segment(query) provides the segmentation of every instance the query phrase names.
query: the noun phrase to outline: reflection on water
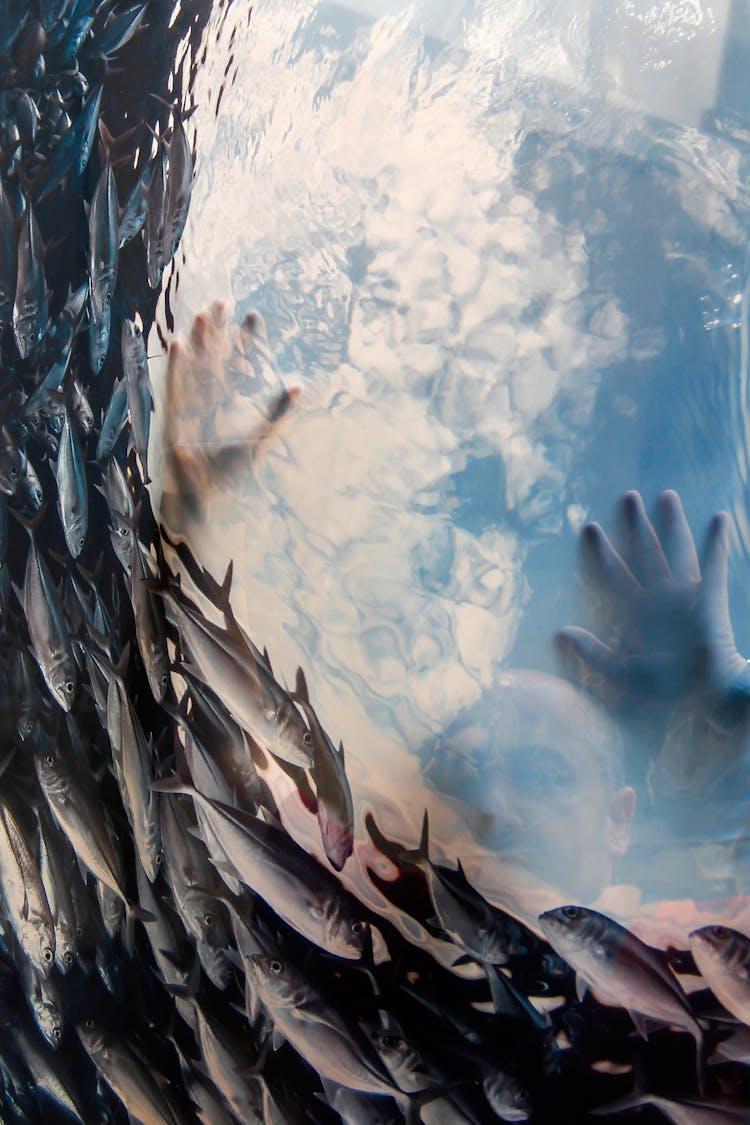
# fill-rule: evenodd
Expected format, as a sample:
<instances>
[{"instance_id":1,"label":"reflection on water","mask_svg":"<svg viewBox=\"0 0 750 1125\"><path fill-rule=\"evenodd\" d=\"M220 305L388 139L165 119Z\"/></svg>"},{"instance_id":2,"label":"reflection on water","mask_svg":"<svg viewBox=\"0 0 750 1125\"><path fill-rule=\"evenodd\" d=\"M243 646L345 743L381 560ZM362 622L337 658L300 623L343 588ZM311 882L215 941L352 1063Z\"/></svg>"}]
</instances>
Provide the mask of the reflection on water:
<instances>
[{"instance_id":1,"label":"reflection on water","mask_svg":"<svg viewBox=\"0 0 750 1125\"><path fill-rule=\"evenodd\" d=\"M565 11L471 3L456 12L267 3L254 13L215 17L216 37L194 91L200 167L177 290L172 281L169 313L192 345L172 359L162 398L167 425L164 517L216 574L233 558L235 608L288 682L301 664L325 729L344 740L355 805L355 859L343 877L374 905L364 816L371 810L385 834L414 842L423 809L429 807L434 852L459 857L483 891L530 922L565 899L601 903L664 940L686 943L698 899L743 895L744 749L743 703L697 693L694 666L715 656L699 629L698 574L679 562L671 585L621 548L647 591L638 617L613 577L578 598L578 535L587 519L608 524L617 496L638 487L649 507L665 488L678 488L696 536L719 507L730 512L730 604L740 650L746 629L745 405L746 311L744 256L746 140L736 94L744 28L727 6L685 5L653 20L638 8ZM585 661L560 663L552 639L572 623L588 626L617 653L644 656L626 684L583 645ZM238 320L254 315L238 339L223 327L198 375L190 348L201 349L191 317L216 297L232 299ZM292 782L277 782L285 821L304 845L323 854ZM665 632L690 669L657 701L644 682L663 672ZM692 69L693 83L664 83L659 77L669 64ZM226 454L251 435L251 464ZM737 920L745 907L735 899L713 913ZM186 464L201 502L186 503ZM273 405L294 389L277 429ZM629 85L629 67L645 77L641 86Z\"/></svg>"}]
</instances>

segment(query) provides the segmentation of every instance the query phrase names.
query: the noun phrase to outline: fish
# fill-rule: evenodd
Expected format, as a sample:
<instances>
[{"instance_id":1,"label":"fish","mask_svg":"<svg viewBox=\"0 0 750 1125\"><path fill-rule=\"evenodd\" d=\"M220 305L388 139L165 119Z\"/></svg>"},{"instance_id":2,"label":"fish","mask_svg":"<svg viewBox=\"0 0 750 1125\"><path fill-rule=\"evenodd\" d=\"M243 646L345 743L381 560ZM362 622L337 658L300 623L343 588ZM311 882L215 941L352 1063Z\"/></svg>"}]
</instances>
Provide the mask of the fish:
<instances>
[{"instance_id":1,"label":"fish","mask_svg":"<svg viewBox=\"0 0 750 1125\"><path fill-rule=\"evenodd\" d=\"M648 1019L673 1024L692 1035L695 1041L699 1091L703 1089L703 1032L678 981L659 954L614 920L592 909L568 904L539 915L540 927L552 947L577 973L579 994L589 986L602 1004L624 1008L629 1012L638 1031L645 1035Z\"/></svg>"},{"instance_id":2,"label":"fish","mask_svg":"<svg viewBox=\"0 0 750 1125\"><path fill-rule=\"evenodd\" d=\"M168 172L164 226L164 246L165 264L174 257L186 224L193 182L193 164L191 152L180 113L175 109L173 113L173 127L168 149Z\"/></svg>"},{"instance_id":3,"label":"fish","mask_svg":"<svg viewBox=\"0 0 750 1125\"><path fill-rule=\"evenodd\" d=\"M344 958L357 960L362 957L369 935L369 925L362 916L355 900L350 900L336 878L290 838L283 830L231 806L207 798L187 782L174 778L161 780L152 785L156 791L189 795L204 811L237 878L257 894L290 926L320 948Z\"/></svg>"},{"instance_id":4,"label":"fish","mask_svg":"<svg viewBox=\"0 0 750 1125\"><path fill-rule=\"evenodd\" d=\"M136 537L134 543L129 591L135 623L136 640L152 694L157 702L163 702L170 683L169 664L162 603L152 595L147 584L154 578L153 567L149 553Z\"/></svg>"},{"instance_id":5,"label":"fish","mask_svg":"<svg viewBox=\"0 0 750 1125\"><path fill-rule=\"evenodd\" d=\"M69 391L69 409L76 426L84 437L88 437L94 429L95 418L86 394L80 381L76 378L71 381Z\"/></svg>"},{"instance_id":6,"label":"fish","mask_svg":"<svg viewBox=\"0 0 750 1125\"><path fill-rule=\"evenodd\" d=\"M312 740L313 762L312 775L315 786L317 809L316 813L326 855L333 868L338 871L342 870L353 849L353 804L351 791L345 769L343 745L340 741L337 752L310 703L303 670L298 668L293 699L301 708L306 719Z\"/></svg>"},{"instance_id":7,"label":"fish","mask_svg":"<svg viewBox=\"0 0 750 1125\"><path fill-rule=\"evenodd\" d=\"M257 1059L257 1053L246 1035L241 1039L234 1035L218 1020L195 1003L198 1042L201 1050L201 1063L207 1075L221 1093L225 1103L237 1119L245 1125L264 1125L261 1094L251 1081L243 1075L243 1070L250 1068Z\"/></svg>"},{"instance_id":8,"label":"fish","mask_svg":"<svg viewBox=\"0 0 750 1125\"><path fill-rule=\"evenodd\" d=\"M322 1076L321 1081L328 1103L339 1115L344 1125L401 1125L404 1117L393 1100L381 1098L375 1099L342 1086Z\"/></svg>"},{"instance_id":9,"label":"fish","mask_svg":"<svg viewBox=\"0 0 750 1125\"><path fill-rule=\"evenodd\" d=\"M690 949L697 966L706 983L723 1006L745 1024L750 1024L750 938L738 931L721 925L711 925L692 931L689 936Z\"/></svg>"},{"instance_id":10,"label":"fish","mask_svg":"<svg viewBox=\"0 0 750 1125\"><path fill-rule=\"evenodd\" d=\"M715 1101L694 1099L686 1100L669 1098L650 1093L636 1093L590 1111L593 1116L609 1116L650 1105L655 1107L674 1125L739 1125L748 1121L748 1109L739 1106L732 1108Z\"/></svg>"},{"instance_id":11,"label":"fish","mask_svg":"<svg viewBox=\"0 0 750 1125\"><path fill-rule=\"evenodd\" d=\"M77 120L62 136L49 159L42 167L38 180L34 182L33 191L37 204L41 202L72 174L76 178L82 177L89 160L98 121L103 89L103 85L99 84L90 93ZM80 23L79 28L86 35L94 17L85 16Z\"/></svg>"},{"instance_id":12,"label":"fish","mask_svg":"<svg viewBox=\"0 0 750 1125\"><path fill-rule=\"evenodd\" d=\"M60 833L55 832L49 818L37 807L36 812L38 828L40 871L55 931L55 963L60 973L65 974L73 967L77 954L76 918L70 886L74 859L66 840Z\"/></svg>"},{"instance_id":13,"label":"fish","mask_svg":"<svg viewBox=\"0 0 750 1125\"><path fill-rule=\"evenodd\" d=\"M131 447L135 447L143 467L144 483L149 483L148 466L148 450L151 415L153 411L153 402L145 344L141 330L135 322L125 319L122 326L121 344L123 368L126 385L128 412L131 420Z\"/></svg>"},{"instance_id":14,"label":"fish","mask_svg":"<svg viewBox=\"0 0 750 1125\"><path fill-rule=\"evenodd\" d=\"M14 221L6 188L0 181L0 327L9 327L12 323L17 277L17 244Z\"/></svg>"},{"instance_id":15,"label":"fish","mask_svg":"<svg viewBox=\"0 0 750 1125\"><path fill-rule=\"evenodd\" d=\"M32 204L28 201L18 243L17 262L17 276L12 317L13 328L18 352L22 359L28 359L36 353L44 335L48 318L48 294L44 268L44 252L41 237L34 213Z\"/></svg>"},{"instance_id":16,"label":"fish","mask_svg":"<svg viewBox=\"0 0 750 1125\"><path fill-rule=\"evenodd\" d=\"M85 545L88 526L88 487L83 457L77 436L71 424L69 412L65 410L65 419L59 445L56 472L56 477L58 492L58 509L64 532L66 544L72 557L77 558Z\"/></svg>"},{"instance_id":17,"label":"fish","mask_svg":"<svg viewBox=\"0 0 750 1125\"><path fill-rule=\"evenodd\" d=\"M142 229L146 218L148 203L148 187L153 169L149 164L140 175L129 196L121 217L118 232L118 245L120 249L131 241Z\"/></svg>"},{"instance_id":18,"label":"fish","mask_svg":"<svg viewBox=\"0 0 750 1125\"><path fill-rule=\"evenodd\" d=\"M0 888L8 917L24 954L43 978L49 976L54 963L55 945L54 925L39 869L19 821L5 801L0 804Z\"/></svg>"},{"instance_id":19,"label":"fish","mask_svg":"<svg viewBox=\"0 0 750 1125\"><path fill-rule=\"evenodd\" d=\"M62 999L53 976L44 977L38 973L32 964L24 958L21 968L21 976L25 995L35 1022L41 1034L52 1049L57 1051L62 1041L64 1030L64 1019Z\"/></svg>"},{"instance_id":20,"label":"fish","mask_svg":"<svg viewBox=\"0 0 750 1125\"><path fill-rule=\"evenodd\" d=\"M141 25L146 11L146 3L135 3L118 14L111 12L103 28L96 37L94 45L93 57L108 60L130 41Z\"/></svg>"},{"instance_id":21,"label":"fish","mask_svg":"<svg viewBox=\"0 0 750 1125\"><path fill-rule=\"evenodd\" d=\"M532 1113L532 1104L530 1094L524 1085L512 1074L502 1071L497 1071L492 1074L488 1074L483 1081L483 1090L489 1104L496 1115L505 1121L514 1122L528 1120Z\"/></svg>"},{"instance_id":22,"label":"fish","mask_svg":"<svg viewBox=\"0 0 750 1125\"><path fill-rule=\"evenodd\" d=\"M23 609L28 627L32 650L51 694L63 711L70 711L75 698L78 676L61 606L60 591L54 585L37 546L35 538L35 524L28 524L30 539L23 592L17 594Z\"/></svg>"},{"instance_id":23,"label":"fish","mask_svg":"<svg viewBox=\"0 0 750 1125\"><path fill-rule=\"evenodd\" d=\"M103 414L96 449L96 460L105 462L111 455L127 419L127 390L126 381L124 377L115 381L111 397L106 410Z\"/></svg>"},{"instance_id":24,"label":"fish","mask_svg":"<svg viewBox=\"0 0 750 1125\"><path fill-rule=\"evenodd\" d=\"M91 203L88 216L89 224L89 356L93 373L98 374L108 353L110 333L111 308L117 279L118 259L119 208L116 187L111 165L108 159L98 181Z\"/></svg>"},{"instance_id":25,"label":"fish","mask_svg":"<svg viewBox=\"0 0 750 1125\"><path fill-rule=\"evenodd\" d=\"M182 643L190 654L188 668L196 678L209 687L215 686L219 689L223 703L238 724L263 748L283 760L307 767L312 765L312 737L289 695L276 681L262 658L258 659L237 629L224 630L212 623L182 596L175 596L174 592L167 590L161 592L175 617Z\"/></svg>"},{"instance_id":26,"label":"fish","mask_svg":"<svg viewBox=\"0 0 750 1125\"><path fill-rule=\"evenodd\" d=\"M13 1028L12 1037L27 1068L32 1077L36 1091L48 1097L80 1125L87 1125L87 1119L82 1108L82 1101L65 1064L44 1046L37 1035L33 1034L23 1025L18 1024Z\"/></svg>"},{"instance_id":27,"label":"fish","mask_svg":"<svg viewBox=\"0 0 750 1125\"><path fill-rule=\"evenodd\" d=\"M146 190L147 196L147 205L144 228L144 238L146 246L148 284L153 289L160 287L163 271L166 264L165 237L165 213L167 194L167 166L168 154L165 148L155 160Z\"/></svg>"},{"instance_id":28,"label":"fish","mask_svg":"<svg viewBox=\"0 0 750 1125\"><path fill-rule=\"evenodd\" d=\"M136 1056L125 1041L92 1021L88 1020L75 1026L79 1040L100 1074L122 1103L131 1117L147 1125L181 1125L156 1079L152 1067L148 1066Z\"/></svg>"},{"instance_id":29,"label":"fish","mask_svg":"<svg viewBox=\"0 0 750 1125\"><path fill-rule=\"evenodd\" d=\"M294 964L285 952L278 947L270 953L255 953L245 963L257 994L273 1020L275 1043L286 1038L294 1048L323 1078L357 1092L401 1097L401 1093L369 1041L353 1022L347 1019L339 1007Z\"/></svg>"}]
</instances>

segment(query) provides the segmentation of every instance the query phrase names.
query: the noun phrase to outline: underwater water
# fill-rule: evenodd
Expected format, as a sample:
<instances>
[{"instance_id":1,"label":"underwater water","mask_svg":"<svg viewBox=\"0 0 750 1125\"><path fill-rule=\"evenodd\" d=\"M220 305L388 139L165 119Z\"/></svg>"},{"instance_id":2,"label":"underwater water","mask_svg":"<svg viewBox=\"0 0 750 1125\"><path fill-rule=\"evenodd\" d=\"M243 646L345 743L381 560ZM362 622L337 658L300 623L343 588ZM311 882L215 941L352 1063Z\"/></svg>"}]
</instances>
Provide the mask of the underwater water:
<instances>
[{"instance_id":1,"label":"underwater water","mask_svg":"<svg viewBox=\"0 0 750 1125\"><path fill-rule=\"evenodd\" d=\"M745 1L513 0L312 2L41 0L0 10L0 620L0 1117L3 1121L222 1125L576 1123L603 1118L719 1125L750 1120L750 526L747 495L749 10Z\"/></svg>"}]
</instances>

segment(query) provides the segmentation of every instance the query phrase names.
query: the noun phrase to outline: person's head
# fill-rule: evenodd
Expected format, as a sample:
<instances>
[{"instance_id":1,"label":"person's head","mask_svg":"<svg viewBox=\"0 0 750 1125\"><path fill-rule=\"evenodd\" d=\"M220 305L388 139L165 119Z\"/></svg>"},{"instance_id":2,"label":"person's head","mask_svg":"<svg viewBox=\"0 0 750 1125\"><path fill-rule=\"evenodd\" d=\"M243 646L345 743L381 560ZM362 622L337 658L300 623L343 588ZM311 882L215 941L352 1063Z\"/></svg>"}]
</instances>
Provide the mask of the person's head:
<instances>
[{"instance_id":1,"label":"person's head","mask_svg":"<svg viewBox=\"0 0 750 1125\"><path fill-rule=\"evenodd\" d=\"M604 711L585 694L557 676L526 670L503 672L477 702L464 709L431 746L425 772L432 785L473 811L469 821L479 842L509 864L523 868L539 880L582 902L592 901L612 879L612 865L627 849L635 802L634 791L625 785L622 741L618 731Z\"/></svg>"}]
</instances>

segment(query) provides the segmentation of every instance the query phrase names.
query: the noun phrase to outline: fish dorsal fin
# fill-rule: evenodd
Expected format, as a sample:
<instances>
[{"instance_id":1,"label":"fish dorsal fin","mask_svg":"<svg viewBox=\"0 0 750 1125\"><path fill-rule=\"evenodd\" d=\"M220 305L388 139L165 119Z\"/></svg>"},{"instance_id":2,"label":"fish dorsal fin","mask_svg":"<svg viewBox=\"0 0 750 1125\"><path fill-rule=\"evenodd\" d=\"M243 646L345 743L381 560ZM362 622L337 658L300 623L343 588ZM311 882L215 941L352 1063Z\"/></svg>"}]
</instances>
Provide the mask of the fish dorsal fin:
<instances>
[{"instance_id":1,"label":"fish dorsal fin","mask_svg":"<svg viewBox=\"0 0 750 1125\"><path fill-rule=\"evenodd\" d=\"M342 766L345 766L345 757L344 750L343 741L340 740L338 750L339 756Z\"/></svg>"},{"instance_id":2,"label":"fish dorsal fin","mask_svg":"<svg viewBox=\"0 0 750 1125\"><path fill-rule=\"evenodd\" d=\"M309 704L309 695L305 676L302 668L298 666L296 674L295 695L300 701Z\"/></svg>"}]
</instances>

